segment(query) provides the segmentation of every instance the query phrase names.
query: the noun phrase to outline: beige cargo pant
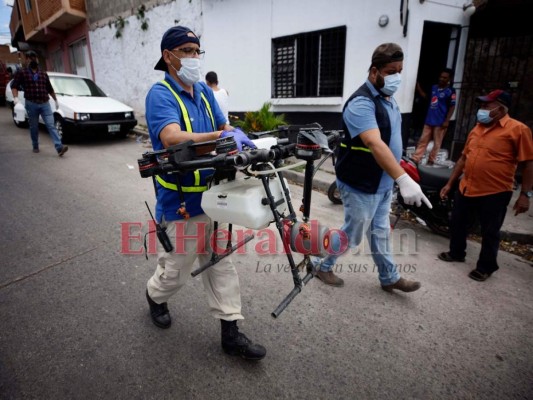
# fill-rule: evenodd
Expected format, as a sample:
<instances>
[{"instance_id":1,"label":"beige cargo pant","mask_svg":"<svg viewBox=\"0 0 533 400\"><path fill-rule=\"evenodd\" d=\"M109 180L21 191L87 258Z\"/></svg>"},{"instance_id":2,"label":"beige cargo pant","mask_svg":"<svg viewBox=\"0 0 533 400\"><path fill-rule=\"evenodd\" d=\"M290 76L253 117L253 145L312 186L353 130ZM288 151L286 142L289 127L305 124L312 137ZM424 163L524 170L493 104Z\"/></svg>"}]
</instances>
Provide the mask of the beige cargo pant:
<instances>
[{"instance_id":1,"label":"beige cargo pant","mask_svg":"<svg viewBox=\"0 0 533 400\"><path fill-rule=\"evenodd\" d=\"M165 253L159 243L158 263L154 274L147 283L148 295L158 304L165 302L182 287L188 281L196 259L200 260L198 265L203 265L210 260L212 251L210 242L213 229L213 223L207 215L203 214L186 220L182 220L163 223L167 228L167 233L174 247L173 252ZM200 274L204 286L211 315L216 318L230 321L242 319L240 289L238 274L230 258L226 257L221 261ZM217 244L220 249L224 249L228 239L218 239ZM219 229L227 229L227 224L219 224ZM176 230L179 234L176 242Z\"/></svg>"},{"instance_id":2,"label":"beige cargo pant","mask_svg":"<svg viewBox=\"0 0 533 400\"><path fill-rule=\"evenodd\" d=\"M443 139L447 131L447 128L443 128L439 126L434 126L424 125L423 131L418 143L416 149L414 153L411 157L415 162L419 163L424 156L427 148L431 140L433 140L433 147L429 155L428 160L430 164L435 162L439 151L441 147Z\"/></svg>"}]
</instances>

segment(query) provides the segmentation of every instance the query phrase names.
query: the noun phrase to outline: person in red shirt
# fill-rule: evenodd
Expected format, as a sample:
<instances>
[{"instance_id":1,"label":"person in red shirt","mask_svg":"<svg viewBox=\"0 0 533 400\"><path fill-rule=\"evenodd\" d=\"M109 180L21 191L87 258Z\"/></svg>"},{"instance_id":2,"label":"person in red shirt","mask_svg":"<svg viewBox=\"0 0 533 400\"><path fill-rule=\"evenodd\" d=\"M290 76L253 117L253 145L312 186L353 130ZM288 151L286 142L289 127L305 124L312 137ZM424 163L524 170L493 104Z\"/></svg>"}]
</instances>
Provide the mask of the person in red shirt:
<instances>
[{"instance_id":1,"label":"person in red shirt","mask_svg":"<svg viewBox=\"0 0 533 400\"><path fill-rule=\"evenodd\" d=\"M457 162L449 180L440 192L441 198L446 198L455 182L463 175L456 193L450 228L450 250L439 254L437 258L449 262L464 262L466 254L467 224L469 214L476 212L480 220L482 241L480 252L476 267L468 276L477 281L484 281L499 268L497 260L500 238L500 232L512 194L515 174L517 167L522 168L522 177L521 192L513 207L516 215L528 211L533 185L533 142L531 130L524 124L510 117L507 112L511 104L511 95L503 90L494 90L487 95L478 97L479 107L477 114L478 123L469 134L461 157Z\"/></svg>"}]
</instances>

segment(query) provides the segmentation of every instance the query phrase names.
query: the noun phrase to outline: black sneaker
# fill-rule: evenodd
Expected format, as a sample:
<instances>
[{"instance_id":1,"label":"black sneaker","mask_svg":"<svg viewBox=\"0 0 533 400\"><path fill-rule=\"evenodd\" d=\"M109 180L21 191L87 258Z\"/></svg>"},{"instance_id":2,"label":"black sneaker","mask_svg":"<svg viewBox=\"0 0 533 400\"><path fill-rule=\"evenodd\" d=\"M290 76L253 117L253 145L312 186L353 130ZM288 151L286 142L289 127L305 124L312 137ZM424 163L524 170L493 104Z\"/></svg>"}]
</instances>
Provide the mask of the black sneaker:
<instances>
[{"instance_id":1,"label":"black sneaker","mask_svg":"<svg viewBox=\"0 0 533 400\"><path fill-rule=\"evenodd\" d=\"M150 297L146 289L146 296L150 309L150 313L153 323L158 327L164 329L168 329L171 325L171 320L167 304L166 302L159 304L155 303Z\"/></svg>"},{"instance_id":2,"label":"black sneaker","mask_svg":"<svg viewBox=\"0 0 533 400\"><path fill-rule=\"evenodd\" d=\"M461 257L457 258L453 256L452 256L450 252L443 252L438 254L438 258L443 261L448 262L465 262L465 257Z\"/></svg>"},{"instance_id":3,"label":"black sneaker","mask_svg":"<svg viewBox=\"0 0 533 400\"><path fill-rule=\"evenodd\" d=\"M224 352L230 355L236 355L248 360L260 360L264 358L266 354L266 349L261 345L255 344L243 334L239 332L237 325L237 321L229 321L221 320L221 324L222 338L221 342Z\"/></svg>"},{"instance_id":4,"label":"black sneaker","mask_svg":"<svg viewBox=\"0 0 533 400\"><path fill-rule=\"evenodd\" d=\"M61 150L58 153L59 157L62 157L68 150L68 146L62 146Z\"/></svg>"}]
</instances>

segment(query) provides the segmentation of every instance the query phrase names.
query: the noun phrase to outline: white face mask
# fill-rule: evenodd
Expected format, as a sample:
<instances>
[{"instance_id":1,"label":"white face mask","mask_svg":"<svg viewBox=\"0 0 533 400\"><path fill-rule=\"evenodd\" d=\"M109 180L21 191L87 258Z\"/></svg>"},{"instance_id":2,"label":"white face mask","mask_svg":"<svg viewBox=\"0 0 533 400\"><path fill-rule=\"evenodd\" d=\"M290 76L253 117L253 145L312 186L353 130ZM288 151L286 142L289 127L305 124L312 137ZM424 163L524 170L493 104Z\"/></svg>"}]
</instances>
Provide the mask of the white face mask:
<instances>
[{"instance_id":1,"label":"white face mask","mask_svg":"<svg viewBox=\"0 0 533 400\"><path fill-rule=\"evenodd\" d=\"M199 81L201 77L201 66L199 58L184 58L180 59L171 52L170 53L181 62L181 66L180 71L170 64L171 67L175 70L178 77L181 81L187 85L191 86L195 83Z\"/></svg>"},{"instance_id":2,"label":"white face mask","mask_svg":"<svg viewBox=\"0 0 533 400\"><path fill-rule=\"evenodd\" d=\"M401 77L400 73L395 73L397 74L388 75L384 77L384 87L380 89L385 95L391 96L397 91L401 83Z\"/></svg>"}]
</instances>

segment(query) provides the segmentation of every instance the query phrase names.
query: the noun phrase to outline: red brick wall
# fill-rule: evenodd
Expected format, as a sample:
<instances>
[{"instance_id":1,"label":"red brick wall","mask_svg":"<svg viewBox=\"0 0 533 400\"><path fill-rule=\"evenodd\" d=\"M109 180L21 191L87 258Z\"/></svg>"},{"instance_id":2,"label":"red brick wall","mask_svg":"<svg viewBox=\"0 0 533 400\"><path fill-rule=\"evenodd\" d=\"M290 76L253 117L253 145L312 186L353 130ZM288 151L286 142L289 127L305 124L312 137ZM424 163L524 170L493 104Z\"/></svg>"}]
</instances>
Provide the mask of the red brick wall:
<instances>
[{"instance_id":1,"label":"red brick wall","mask_svg":"<svg viewBox=\"0 0 533 400\"><path fill-rule=\"evenodd\" d=\"M18 0L19 5L21 12L21 17L25 34L26 36L36 28L39 24L47 21L60 11L67 12L76 11L86 13L85 0L69 0L67 6L63 7L63 0L31 0L32 8L31 12L27 13L25 6L25 0Z\"/></svg>"},{"instance_id":2,"label":"red brick wall","mask_svg":"<svg viewBox=\"0 0 533 400\"><path fill-rule=\"evenodd\" d=\"M52 17L56 13L62 9L62 0L38 0L38 5L40 17L41 22L45 21Z\"/></svg>"},{"instance_id":3,"label":"red brick wall","mask_svg":"<svg viewBox=\"0 0 533 400\"><path fill-rule=\"evenodd\" d=\"M32 9L28 12L26 9L24 0L18 0L19 5L21 14L21 18L25 35L26 35L32 31L38 26L39 22L37 16L36 4L36 0L31 0Z\"/></svg>"},{"instance_id":4,"label":"red brick wall","mask_svg":"<svg viewBox=\"0 0 533 400\"><path fill-rule=\"evenodd\" d=\"M74 10L85 12L86 12L85 1L83 0L70 0L70 7Z\"/></svg>"},{"instance_id":5,"label":"red brick wall","mask_svg":"<svg viewBox=\"0 0 533 400\"><path fill-rule=\"evenodd\" d=\"M18 63L19 61L18 55L17 52L16 52L12 54L10 52L9 46L7 45L0 45L0 60L4 62L5 63Z\"/></svg>"},{"instance_id":6,"label":"red brick wall","mask_svg":"<svg viewBox=\"0 0 533 400\"><path fill-rule=\"evenodd\" d=\"M19 15L17 11L17 7L15 4L12 9L10 20L9 28L10 28L11 35L12 37L15 33L18 27L20 26L21 22L19 18Z\"/></svg>"}]
</instances>

